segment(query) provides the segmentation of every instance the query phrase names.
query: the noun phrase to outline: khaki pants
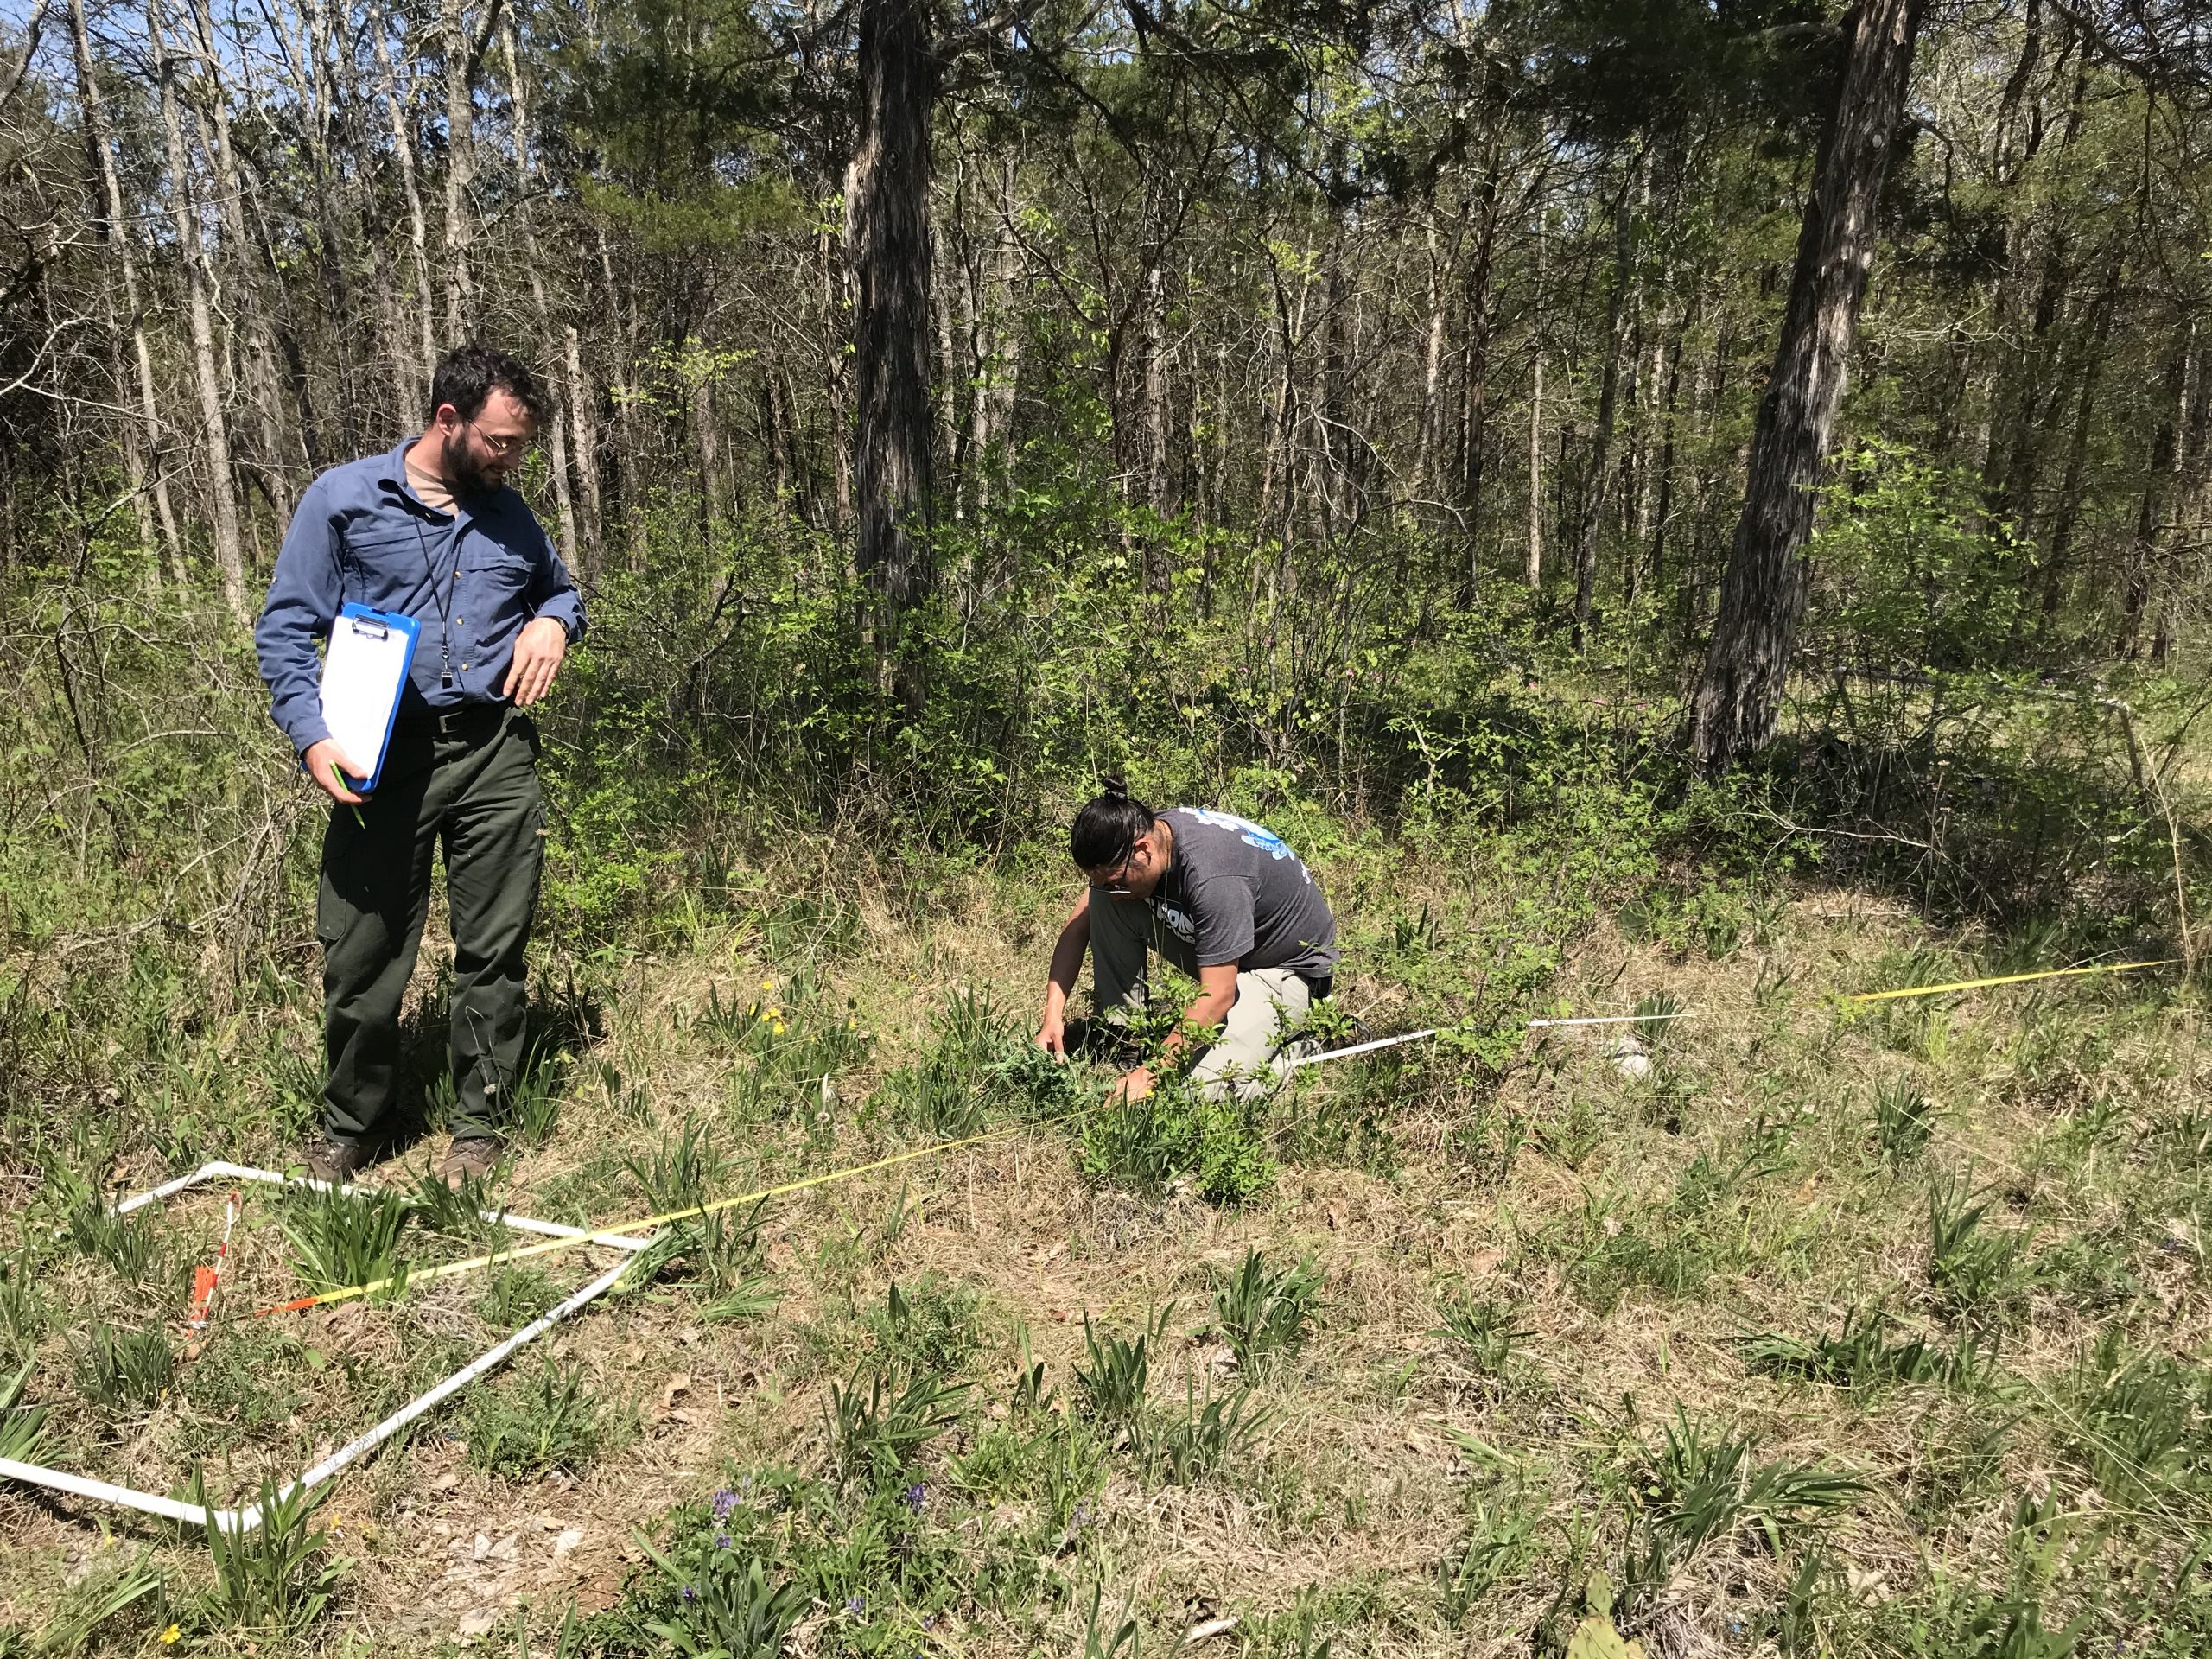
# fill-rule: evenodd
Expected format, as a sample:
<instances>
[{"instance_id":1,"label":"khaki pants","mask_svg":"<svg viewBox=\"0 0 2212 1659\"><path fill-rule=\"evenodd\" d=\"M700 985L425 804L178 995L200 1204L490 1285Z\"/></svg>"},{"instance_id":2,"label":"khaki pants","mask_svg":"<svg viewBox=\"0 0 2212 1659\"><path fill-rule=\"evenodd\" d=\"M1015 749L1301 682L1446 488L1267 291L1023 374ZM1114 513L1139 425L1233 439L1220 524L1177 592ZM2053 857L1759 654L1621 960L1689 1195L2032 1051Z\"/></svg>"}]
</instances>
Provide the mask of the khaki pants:
<instances>
[{"instance_id":1,"label":"khaki pants","mask_svg":"<svg viewBox=\"0 0 2212 1659\"><path fill-rule=\"evenodd\" d=\"M1207 1050L1189 1074L1208 1098L1255 1100L1272 1091L1288 1073L1291 1062L1311 1049L1309 1044L1282 1045L1280 1033L1303 1020L1310 1005L1307 982L1287 969L1240 970L1236 1000L1227 1015L1220 1039ZM1196 973L1195 952L1159 925L1149 905L1135 897L1113 895L1094 889L1090 897L1090 942L1096 1003L1103 1020L1120 1024L1122 1009L1140 1009L1147 1006L1148 952L1154 949L1186 972Z\"/></svg>"}]
</instances>

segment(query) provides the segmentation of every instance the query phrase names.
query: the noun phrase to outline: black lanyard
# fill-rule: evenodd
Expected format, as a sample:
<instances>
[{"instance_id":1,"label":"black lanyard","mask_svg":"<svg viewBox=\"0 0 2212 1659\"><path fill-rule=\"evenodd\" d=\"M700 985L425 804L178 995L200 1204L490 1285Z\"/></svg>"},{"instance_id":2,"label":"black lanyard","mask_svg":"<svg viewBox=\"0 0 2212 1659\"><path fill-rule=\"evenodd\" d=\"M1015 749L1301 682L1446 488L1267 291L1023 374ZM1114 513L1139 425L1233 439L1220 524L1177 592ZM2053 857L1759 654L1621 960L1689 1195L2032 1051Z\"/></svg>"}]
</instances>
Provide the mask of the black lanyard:
<instances>
[{"instance_id":1,"label":"black lanyard","mask_svg":"<svg viewBox=\"0 0 2212 1659\"><path fill-rule=\"evenodd\" d=\"M460 562L461 520L454 513L454 565L446 594L440 594L435 565L430 555L420 518L414 520L432 597L437 607L441 620L440 648L442 663L441 688L450 688L454 683L451 669L449 639L451 607L457 592Z\"/></svg>"}]
</instances>

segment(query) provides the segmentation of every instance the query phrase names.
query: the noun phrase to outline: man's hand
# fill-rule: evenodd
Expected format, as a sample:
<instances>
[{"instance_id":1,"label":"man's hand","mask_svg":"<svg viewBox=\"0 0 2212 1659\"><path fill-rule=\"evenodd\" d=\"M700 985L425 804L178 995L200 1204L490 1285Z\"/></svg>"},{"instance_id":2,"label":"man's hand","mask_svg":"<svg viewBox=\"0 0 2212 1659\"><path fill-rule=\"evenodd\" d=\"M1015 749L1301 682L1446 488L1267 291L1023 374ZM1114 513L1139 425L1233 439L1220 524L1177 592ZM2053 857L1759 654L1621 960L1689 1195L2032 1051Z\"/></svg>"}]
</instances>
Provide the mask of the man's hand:
<instances>
[{"instance_id":1,"label":"man's hand","mask_svg":"<svg viewBox=\"0 0 2212 1659\"><path fill-rule=\"evenodd\" d=\"M339 773L358 776L365 775L345 755L334 739L325 738L310 746L302 757L303 765L313 781L338 804L359 806L365 798L346 787Z\"/></svg>"},{"instance_id":2,"label":"man's hand","mask_svg":"<svg viewBox=\"0 0 2212 1659\"><path fill-rule=\"evenodd\" d=\"M519 708L527 708L544 696L550 688L565 654L568 634L563 623L552 617L538 617L528 623L519 634L501 694Z\"/></svg>"},{"instance_id":3,"label":"man's hand","mask_svg":"<svg viewBox=\"0 0 2212 1659\"><path fill-rule=\"evenodd\" d=\"M1063 1060L1066 1058L1065 1022L1058 1015L1047 1014L1034 1040L1039 1047Z\"/></svg>"},{"instance_id":4,"label":"man's hand","mask_svg":"<svg viewBox=\"0 0 2212 1659\"><path fill-rule=\"evenodd\" d=\"M1117 1081L1107 1096L1108 1104L1143 1101L1153 1090L1157 1081L1147 1066L1140 1065L1126 1074Z\"/></svg>"}]
</instances>

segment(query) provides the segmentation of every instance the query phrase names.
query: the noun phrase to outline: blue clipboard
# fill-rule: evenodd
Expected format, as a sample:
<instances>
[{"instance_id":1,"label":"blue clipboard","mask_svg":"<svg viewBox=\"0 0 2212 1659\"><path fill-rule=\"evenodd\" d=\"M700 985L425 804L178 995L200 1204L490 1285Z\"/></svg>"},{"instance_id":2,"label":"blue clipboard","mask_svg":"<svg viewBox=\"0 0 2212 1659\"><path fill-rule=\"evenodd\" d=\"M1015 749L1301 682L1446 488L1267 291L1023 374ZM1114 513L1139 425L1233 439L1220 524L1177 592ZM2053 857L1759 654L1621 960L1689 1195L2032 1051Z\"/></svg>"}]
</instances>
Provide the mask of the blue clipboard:
<instances>
[{"instance_id":1,"label":"blue clipboard","mask_svg":"<svg viewBox=\"0 0 2212 1659\"><path fill-rule=\"evenodd\" d=\"M346 602L334 622L325 655L321 686L321 712L331 735L355 764L367 758L372 764L365 779L346 777L349 786L360 794L372 791L378 782L420 632L420 622L410 617Z\"/></svg>"}]
</instances>

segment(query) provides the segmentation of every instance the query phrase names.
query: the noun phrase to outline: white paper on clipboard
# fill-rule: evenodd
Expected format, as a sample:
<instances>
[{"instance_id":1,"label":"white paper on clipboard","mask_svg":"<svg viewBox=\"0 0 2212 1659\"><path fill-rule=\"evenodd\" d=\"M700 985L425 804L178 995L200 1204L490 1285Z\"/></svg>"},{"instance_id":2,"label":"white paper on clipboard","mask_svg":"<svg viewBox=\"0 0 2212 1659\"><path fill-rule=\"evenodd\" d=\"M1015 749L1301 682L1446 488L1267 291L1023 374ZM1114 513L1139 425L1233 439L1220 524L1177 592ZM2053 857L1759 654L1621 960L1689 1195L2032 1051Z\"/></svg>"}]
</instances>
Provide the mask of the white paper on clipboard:
<instances>
[{"instance_id":1,"label":"white paper on clipboard","mask_svg":"<svg viewBox=\"0 0 2212 1659\"><path fill-rule=\"evenodd\" d=\"M419 629L413 619L349 607L333 622L320 687L321 710L329 733L345 755L357 766L368 766L368 774L353 785L362 791L373 788L378 777Z\"/></svg>"}]
</instances>

